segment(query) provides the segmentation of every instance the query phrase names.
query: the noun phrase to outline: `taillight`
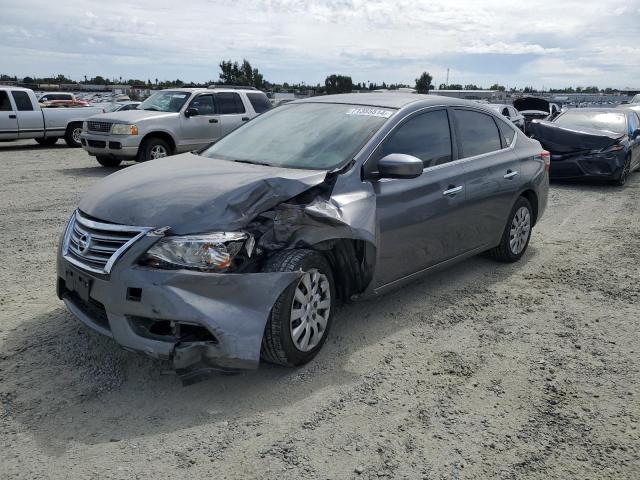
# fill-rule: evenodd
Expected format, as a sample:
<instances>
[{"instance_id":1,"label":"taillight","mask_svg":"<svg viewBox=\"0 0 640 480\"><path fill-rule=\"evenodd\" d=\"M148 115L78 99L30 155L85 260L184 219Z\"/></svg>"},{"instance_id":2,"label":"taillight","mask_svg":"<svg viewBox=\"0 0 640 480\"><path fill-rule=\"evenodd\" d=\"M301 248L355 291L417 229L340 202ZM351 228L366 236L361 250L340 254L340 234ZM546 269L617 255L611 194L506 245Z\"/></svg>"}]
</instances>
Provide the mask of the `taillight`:
<instances>
[{"instance_id":1,"label":"taillight","mask_svg":"<svg viewBox=\"0 0 640 480\"><path fill-rule=\"evenodd\" d=\"M544 162L544 165L545 171L549 171L550 167L551 160L551 156L550 152L546 151L542 151L540 155Z\"/></svg>"}]
</instances>

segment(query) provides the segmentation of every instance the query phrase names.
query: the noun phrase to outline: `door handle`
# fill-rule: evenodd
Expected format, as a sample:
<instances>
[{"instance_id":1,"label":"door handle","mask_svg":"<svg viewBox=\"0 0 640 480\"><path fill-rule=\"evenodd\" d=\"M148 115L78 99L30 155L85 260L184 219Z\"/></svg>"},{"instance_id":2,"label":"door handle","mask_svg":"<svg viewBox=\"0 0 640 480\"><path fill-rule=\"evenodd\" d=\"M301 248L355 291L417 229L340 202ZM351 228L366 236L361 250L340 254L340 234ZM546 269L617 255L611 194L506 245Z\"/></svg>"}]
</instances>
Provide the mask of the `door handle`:
<instances>
[{"instance_id":1,"label":"door handle","mask_svg":"<svg viewBox=\"0 0 640 480\"><path fill-rule=\"evenodd\" d=\"M218 123L218 119L214 118L210 118L212 119L209 119L209 123Z\"/></svg>"},{"instance_id":2,"label":"door handle","mask_svg":"<svg viewBox=\"0 0 640 480\"><path fill-rule=\"evenodd\" d=\"M14 114L9 114L9 118L11 119L15 119L16 117L16 115Z\"/></svg>"},{"instance_id":3,"label":"door handle","mask_svg":"<svg viewBox=\"0 0 640 480\"><path fill-rule=\"evenodd\" d=\"M516 176L519 175L519 172L517 171L508 170L506 174L503 177L503 178L508 179L512 179Z\"/></svg>"},{"instance_id":4,"label":"door handle","mask_svg":"<svg viewBox=\"0 0 640 480\"><path fill-rule=\"evenodd\" d=\"M251 119L248 117L242 117L242 119L240 120L244 121L248 121Z\"/></svg>"},{"instance_id":5,"label":"door handle","mask_svg":"<svg viewBox=\"0 0 640 480\"><path fill-rule=\"evenodd\" d=\"M462 191L463 187L464 186L456 186L458 187L449 186L449 188L443 192L441 193L446 196L450 195L452 196Z\"/></svg>"}]
</instances>

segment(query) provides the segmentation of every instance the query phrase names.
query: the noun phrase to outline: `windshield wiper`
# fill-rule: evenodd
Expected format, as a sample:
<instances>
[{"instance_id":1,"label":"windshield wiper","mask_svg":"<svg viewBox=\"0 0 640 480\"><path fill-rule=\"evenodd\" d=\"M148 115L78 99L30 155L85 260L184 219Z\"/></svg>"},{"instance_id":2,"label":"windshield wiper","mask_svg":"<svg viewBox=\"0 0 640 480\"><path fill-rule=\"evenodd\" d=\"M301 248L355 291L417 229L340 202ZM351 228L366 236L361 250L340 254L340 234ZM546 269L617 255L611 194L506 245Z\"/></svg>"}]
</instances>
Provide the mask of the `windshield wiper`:
<instances>
[{"instance_id":1,"label":"windshield wiper","mask_svg":"<svg viewBox=\"0 0 640 480\"><path fill-rule=\"evenodd\" d=\"M266 166L272 166L272 165L268 163L255 161L247 160L232 160L236 163L241 163L257 165Z\"/></svg>"},{"instance_id":2,"label":"windshield wiper","mask_svg":"<svg viewBox=\"0 0 640 480\"><path fill-rule=\"evenodd\" d=\"M151 106L146 108L143 110L157 111L161 111L158 108L154 106Z\"/></svg>"}]
</instances>

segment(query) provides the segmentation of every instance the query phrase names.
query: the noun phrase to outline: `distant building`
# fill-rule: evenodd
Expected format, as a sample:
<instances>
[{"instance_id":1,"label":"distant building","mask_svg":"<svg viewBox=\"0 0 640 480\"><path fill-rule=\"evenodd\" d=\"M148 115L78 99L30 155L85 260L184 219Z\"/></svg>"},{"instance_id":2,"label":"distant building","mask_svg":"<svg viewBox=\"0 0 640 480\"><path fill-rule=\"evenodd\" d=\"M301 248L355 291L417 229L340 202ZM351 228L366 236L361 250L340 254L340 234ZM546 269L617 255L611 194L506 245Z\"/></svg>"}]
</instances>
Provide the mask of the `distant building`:
<instances>
[{"instance_id":1,"label":"distant building","mask_svg":"<svg viewBox=\"0 0 640 480\"><path fill-rule=\"evenodd\" d=\"M429 94L472 100L485 100L492 103L503 103L507 98L507 94L505 91L495 90L431 90Z\"/></svg>"}]
</instances>

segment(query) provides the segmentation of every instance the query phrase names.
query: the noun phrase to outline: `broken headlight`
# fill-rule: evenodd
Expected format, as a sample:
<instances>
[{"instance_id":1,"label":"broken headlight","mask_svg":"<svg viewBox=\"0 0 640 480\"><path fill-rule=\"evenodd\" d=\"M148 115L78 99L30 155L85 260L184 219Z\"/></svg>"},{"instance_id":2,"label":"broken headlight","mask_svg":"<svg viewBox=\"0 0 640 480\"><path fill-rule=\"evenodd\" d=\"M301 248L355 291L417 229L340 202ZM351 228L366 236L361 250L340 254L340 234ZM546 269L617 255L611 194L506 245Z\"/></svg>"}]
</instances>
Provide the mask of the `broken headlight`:
<instances>
[{"instance_id":1,"label":"broken headlight","mask_svg":"<svg viewBox=\"0 0 640 480\"><path fill-rule=\"evenodd\" d=\"M231 266L234 258L245 247L249 257L253 246L253 237L241 232L219 232L215 233L189 236L172 236L163 238L151 247L140 259L140 263L144 265L159 268L184 268L217 272L226 270Z\"/></svg>"}]
</instances>

